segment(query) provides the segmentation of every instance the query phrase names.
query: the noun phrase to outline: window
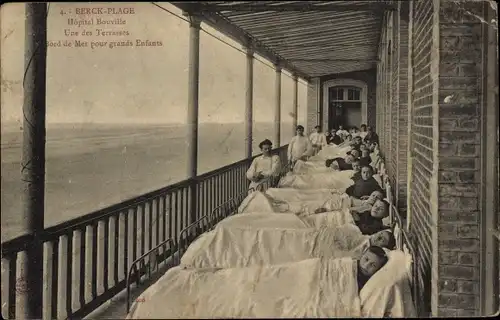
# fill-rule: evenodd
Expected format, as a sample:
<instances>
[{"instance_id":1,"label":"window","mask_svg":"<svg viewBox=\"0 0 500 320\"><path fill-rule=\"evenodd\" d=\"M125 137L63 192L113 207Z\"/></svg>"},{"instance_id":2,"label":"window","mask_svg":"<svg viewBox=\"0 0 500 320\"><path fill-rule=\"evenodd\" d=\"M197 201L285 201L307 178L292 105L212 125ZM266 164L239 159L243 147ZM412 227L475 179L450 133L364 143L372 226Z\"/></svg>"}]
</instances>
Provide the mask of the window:
<instances>
[{"instance_id":1,"label":"window","mask_svg":"<svg viewBox=\"0 0 500 320\"><path fill-rule=\"evenodd\" d=\"M358 88L349 88L348 91L348 99L346 100L355 101L359 101L360 99L360 89Z\"/></svg>"},{"instance_id":2,"label":"window","mask_svg":"<svg viewBox=\"0 0 500 320\"><path fill-rule=\"evenodd\" d=\"M335 87L330 90L330 100L333 101L340 101L344 100L344 89L340 87Z\"/></svg>"},{"instance_id":3,"label":"window","mask_svg":"<svg viewBox=\"0 0 500 320\"><path fill-rule=\"evenodd\" d=\"M361 101L361 89L357 87L334 87L329 89L329 100L332 101Z\"/></svg>"}]
</instances>

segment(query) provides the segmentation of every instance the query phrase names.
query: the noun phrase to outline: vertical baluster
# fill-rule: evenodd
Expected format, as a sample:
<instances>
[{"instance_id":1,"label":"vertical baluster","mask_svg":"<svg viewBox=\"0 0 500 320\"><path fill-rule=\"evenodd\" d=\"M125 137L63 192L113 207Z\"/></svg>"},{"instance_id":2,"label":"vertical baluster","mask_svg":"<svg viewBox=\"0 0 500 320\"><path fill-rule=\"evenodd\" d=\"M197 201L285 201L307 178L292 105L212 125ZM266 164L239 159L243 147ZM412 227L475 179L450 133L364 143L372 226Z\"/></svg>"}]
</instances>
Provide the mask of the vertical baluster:
<instances>
[{"instance_id":1,"label":"vertical baluster","mask_svg":"<svg viewBox=\"0 0 500 320\"><path fill-rule=\"evenodd\" d=\"M178 246L179 243L178 238L179 232L178 234L179 222L179 200L178 202L179 197L178 190L177 190L173 193L174 201L174 209L172 213L174 221L174 240Z\"/></svg>"},{"instance_id":2,"label":"vertical baluster","mask_svg":"<svg viewBox=\"0 0 500 320\"><path fill-rule=\"evenodd\" d=\"M13 253L13 254L6 257L8 277L8 286L6 289L9 291L3 291L7 293L7 297L6 301L8 312L8 319L16 319L16 299L17 285L16 287L17 281L16 279L17 275L17 253Z\"/></svg>"},{"instance_id":3,"label":"vertical baluster","mask_svg":"<svg viewBox=\"0 0 500 320\"><path fill-rule=\"evenodd\" d=\"M138 220L137 222L138 214L138 207L135 207L133 212L132 229L132 257L131 262L135 261L137 258L138 234L137 236Z\"/></svg>"},{"instance_id":4,"label":"vertical baluster","mask_svg":"<svg viewBox=\"0 0 500 320\"><path fill-rule=\"evenodd\" d=\"M206 214L210 215L211 213L208 206L208 198L207 194L208 190L208 180L204 180L203 183L203 190L200 196L201 196L203 205L203 207L202 209L204 214Z\"/></svg>"},{"instance_id":5,"label":"vertical baluster","mask_svg":"<svg viewBox=\"0 0 500 320\"><path fill-rule=\"evenodd\" d=\"M58 307L58 286L59 280L58 276L59 256L59 236L54 241L49 242L52 247L51 271L51 277L49 278L51 281L50 296L51 294L50 308L50 312L49 319L56 319L58 315L57 313Z\"/></svg>"},{"instance_id":6,"label":"vertical baluster","mask_svg":"<svg viewBox=\"0 0 500 320\"><path fill-rule=\"evenodd\" d=\"M124 232L124 241L123 266L123 272L124 278L122 279L127 279L128 269L128 256L129 252L128 250L129 244L128 240L129 234L129 217L128 217L131 210L127 210L127 212L124 212L124 228L123 226Z\"/></svg>"},{"instance_id":7,"label":"vertical baluster","mask_svg":"<svg viewBox=\"0 0 500 320\"><path fill-rule=\"evenodd\" d=\"M203 191L203 187L204 185L202 180L200 181L199 182L197 188L197 194L198 198L196 202L197 206L196 211L196 215L197 219L199 219L204 216L203 207L203 196L202 198ZM202 226L204 223L206 222L202 222Z\"/></svg>"},{"instance_id":8,"label":"vertical baluster","mask_svg":"<svg viewBox=\"0 0 500 320\"><path fill-rule=\"evenodd\" d=\"M91 284L91 294L92 300L96 298L97 296L97 281L98 277L97 273L98 257L98 232L99 226L98 222L94 222L92 225L92 261Z\"/></svg>"},{"instance_id":9,"label":"vertical baluster","mask_svg":"<svg viewBox=\"0 0 500 320\"><path fill-rule=\"evenodd\" d=\"M148 226L147 230L148 234L148 248L147 250L143 252L143 254L153 248L153 241L152 243L153 235L153 222L154 224L153 217L153 211L152 200L149 200L148 202L144 204L145 208L147 207L148 217Z\"/></svg>"},{"instance_id":10,"label":"vertical baluster","mask_svg":"<svg viewBox=\"0 0 500 320\"><path fill-rule=\"evenodd\" d=\"M213 186L212 177L209 177L207 180L207 186L208 184L207 191L208 209L211 213L214 209L214 204L213 195L214 197L213 190ZM216 215L214 218L217 219Z\"/></svg>"},{"instance_id":11,"label":"vertical baluster","mask_svg":"<svg viewBox=\"0 0 500 320\"><path fill-rule=\"evenodd\" d=\"M162 228L163 236L163 240L166 240L167 238L167 226L168 220L167 215L168 217L167 204L167 195L165 195L161 197L162 205L163 203L162 207L161 214L163 218Z\"/></svg>"},{"instance_id":12,"label":"vertical baluster","mask_svg":"<svg viewBox=\"0 0 500 320\"><path fill-rule=\"evenodd\" d=\"M155 221L156 227L156 241L155 245L158 245L160 242L160 226L161 218L160 220L161 215L160 210L160 197L156 197L154 200L155 210L155 215L156 223Z\"/></svg>"},{"instance_id":13,"label":"vertical baluster","mask_svg":"<svg viewBox=\"0 0 500 320\"><path fill-rule=\"evenodd\" d=\"M71 231L65 236L67 237L66 256L67 263L66 266L66 274L67 278L66 283L66 306L67 318L71 318L72 312L72 293L73 281L72 277L73 257L73 231Z\"/></svg>"},{"instance_id":14,"label":"vertical baluster","mask_svg":"<svg viewBox=\"0 0 500 320\"><path fill-rule=\"evenodd\" d=\"M175 244L176 247L177 245L177 239L175 238L174 225L174 220L172 211L173 205L173 196L171 192L168 196L167 215L168 213L168 225L169 235L168 233L169 238L172 238Z\"/></svg>"},{"instance_id":15,"label":"vertical baluster","mask_svg":"<svg viewBox=\"0 0 500 320\"><path fill-rule=\"evenodd\" d=\"M85 296L86 280L86 268L85 270L86 262L86 226L84 226L79 230L80 236L80 255L79 259L80 265L80 273L79 292L79 296L80 308L83 308L86 302Z\"/></svg>"},{"instance_id":16,"label":"vertical baluster","mask_svg":"<svg viewBox=\"0 0 500 320\"><path fill-rule=\"evenodd\" d=\"M138 256L142 256L145 252L145 246L146 242L145 238L147 230L146 229L146 208L144 203L140 205L139 206L140 209L141 225L140 229L141 231L140 246L139 245L140 250Z\"/></svg>"},{"instance_id":17,"label":"vertical baluster","mask_svg":"<svg viewBox=\"0 0 500 320\"><path fill-rule=\"evenodd\" d=\"M120 234L119 230L120 222L120 213L118 213L114 215L114 246L113 277L114 282L113 286L117 285L119 280L118 281L119 269L119 256Z\"/></svg>"},{"instance_id":18,"label":"vertical baluster","mask_svg":"<svg viewBox=\"0 0 500 320\"><path fill-rule=\"evenodd\" d=\"M103 275L103 283L104 291L107 291L109 287L108 281L109 273L108 275L109 265L109 217L105 217L107 218L104 218L104 245L103 249L104 253L103 260L103 268L104 266Z\"/></svg>"},{"instance_id":19,"label":"vertical baluster","mask_svg":"<svg viewBox=\"0 0 500 320\"><path fill-rule=\"evenodd\" d=\"M184 188L181 188L177 193L177 199L179 202L179 209L178 214L179 218L178 235L179 237L180 235L180 233L184 227L184 192L183 194Z\"/></svg>"}]
</instances>

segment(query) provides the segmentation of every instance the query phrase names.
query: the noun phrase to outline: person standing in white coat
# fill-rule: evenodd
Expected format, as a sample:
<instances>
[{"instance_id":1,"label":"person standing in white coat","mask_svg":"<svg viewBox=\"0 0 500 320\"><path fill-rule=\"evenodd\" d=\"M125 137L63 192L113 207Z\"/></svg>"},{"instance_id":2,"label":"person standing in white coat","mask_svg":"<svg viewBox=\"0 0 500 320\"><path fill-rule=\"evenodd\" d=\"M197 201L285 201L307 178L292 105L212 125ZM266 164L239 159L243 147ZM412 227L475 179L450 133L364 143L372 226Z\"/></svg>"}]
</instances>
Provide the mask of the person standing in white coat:
<instances>
[{"instance_id":1,"label":"person standing in white coat","mask_svg":"<svg viewBox=\"0 0 500 320\"><path fill-rule=\"evenodd\" d=\"M301 160L306 161L309 156L311 156L313 151L311 142L307 136L304 136L304 128L302 125L298 125L296 129L296 136L292 137L288 147L288 157L290 164L290 170L292 170L294 165L297 160Z\"/></svg>"},{"instance_id":2,"label":"person standing in white coat","mask_svg":"<svg viewBox=\"0 0 500 320\"><path fill-rule=\"evenodd\" d=\"M321 132L321 127L317 125L314 129L314 131L310 134L309 138L312 144L312 147L313 151L312 155L316 155L321 149L327 145L326 137L324 133Z\"/></svg>"}]
</instances>

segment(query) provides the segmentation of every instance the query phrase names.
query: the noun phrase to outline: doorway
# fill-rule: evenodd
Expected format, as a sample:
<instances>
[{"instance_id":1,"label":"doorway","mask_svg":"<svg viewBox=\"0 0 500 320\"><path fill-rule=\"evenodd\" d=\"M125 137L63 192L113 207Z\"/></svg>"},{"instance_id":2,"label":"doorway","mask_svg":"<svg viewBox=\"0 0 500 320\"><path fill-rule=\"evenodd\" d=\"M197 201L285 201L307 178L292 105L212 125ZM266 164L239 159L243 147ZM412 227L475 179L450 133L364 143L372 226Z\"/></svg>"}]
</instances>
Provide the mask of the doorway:
<instances>
[{"instance_id":1,"label":"doorway","mask_svg":"<svg viewBox=\"0 0 500 320\"><path fill-rule=\"evenodd\" d=\"M340 124L345 128L349 128L354 126L359 127L362 122L362 111L361 88L355 87L345 87L337 86L328 88L328 129L337 128Z\"/></svg>"}]
</instances>

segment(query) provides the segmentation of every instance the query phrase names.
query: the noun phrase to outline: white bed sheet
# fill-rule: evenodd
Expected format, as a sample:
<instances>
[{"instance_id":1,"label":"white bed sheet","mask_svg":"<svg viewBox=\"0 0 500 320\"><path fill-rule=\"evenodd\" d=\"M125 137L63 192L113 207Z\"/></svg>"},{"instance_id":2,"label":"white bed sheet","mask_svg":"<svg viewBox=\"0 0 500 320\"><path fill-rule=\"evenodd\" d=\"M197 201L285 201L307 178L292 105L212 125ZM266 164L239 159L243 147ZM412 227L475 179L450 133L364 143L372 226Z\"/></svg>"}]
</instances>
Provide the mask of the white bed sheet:
<instances>
[{"instance_id":1,"label":"white bed sheet","mask_svg":"<svg viewBox=\"0 0 500 320\"><path fill-rule=\"evenodd\" d=\"M332 171L332 169L328 167L326 167L325 162L325 160L316 161L312 161L310 160L306 161L298 160L295 164L293 168L293 173L299 175L311 174L315 173L330 172Z\"/></svg>"},{"instance_id":2,"label":"white bed sheet","mask_svg":"<svg viewBox=\"0 0 500 320\"><path fill-rule=\"evenodd\" d=\"M342 171L334 171L322 173L318 173L303 175L296 175L292 174L282 177L279 182L279 187L282 188L311 189L334 189L344 191L350 186L354 184L354 182L351 178L354 174L354 170L346 170Z\"/></svg>"},{"instance_id":3,"label":"white bed sheet","mask_svg":"<svg viewBox=\"0 0 500 320\"><path fill-rule=\"evenodd\" d=\"M311 259L281 265L222 269L188 269L177 267L171 269L139 297L140 303L134 302L127 319L176 318L237 318L252 317L269 318L286 317L290 318L321 317L325 318L344 317L416 317L407 279L408 256L400 251L388 252L389 262L367 282L358 295L355 272L357 266L352 258L332 259Z\"/></svg>"},{"instance_id":4,"label":"white bed sheet","mask_svg":"<svg viewBox=\"0 0 500 320\"><path fill-rule=\"evenodd\" d=\"M361 317L361 308L355 272L357 268L354 260L350 258L342 259L311 259L282 265L221 269L184 269L177 267L170 270L152 286L145 291L138 299L144 302L134 303L127 319L134 319L157 318L155 319L198 318L305 318Z\"/></svg>"},{"instance_id":5,"label":"white bed sheet","mask_svg":"<svg viewBox=\"0 0 500 320\"><path fill-rule=\"evenodd\" d=\"M348 256L359 259L364 249L369 245L369 236L362 235L360 230L354 225L345 225L337 228L323 227L319 229L292 229L233 227L219 226L215 229L205 234L191 244L181 259L181 265L192 268L222 268L245 267L257 265L271 265L299 261L314 258L339 258Z\"/></svg>"},{"instance_id":6,"label":"white bed sheet","mask_svg":"<svg viewBox=\"0 0 500 320\"><path fill-rule=\"evenodd\" d=\"M263 227L286 229L320 228L323 227L334 227L341 226L345 224L354 224L354 221L349 209L343 209L334 211L315 214L306 214L300 215L270 212L247 212L234 215L226 218L219 222L219 225L231 226L250 227L258 228Z\"/></svg>"},{"instance_id":7,"label":"white bed sheet","mask_svg":"<svg viewBox=\"0 0 500 320\"><path fill-rule=\"evenodd\" d=\"M239 213L260 212L288 213L291 214L313 214L317 208L324 208L330 211L339 210L350 207L351 201L348 195L344 193L328 192L323 192L303 194L300 189L288 189L296 192L288 192L283 193L278 189L270 189L265 194L257 191L248 195L242 202L238 210Z\"/></svg>"}]
</instances>

